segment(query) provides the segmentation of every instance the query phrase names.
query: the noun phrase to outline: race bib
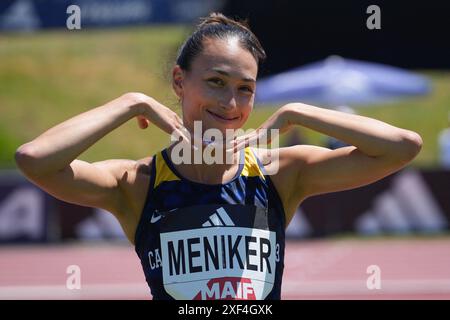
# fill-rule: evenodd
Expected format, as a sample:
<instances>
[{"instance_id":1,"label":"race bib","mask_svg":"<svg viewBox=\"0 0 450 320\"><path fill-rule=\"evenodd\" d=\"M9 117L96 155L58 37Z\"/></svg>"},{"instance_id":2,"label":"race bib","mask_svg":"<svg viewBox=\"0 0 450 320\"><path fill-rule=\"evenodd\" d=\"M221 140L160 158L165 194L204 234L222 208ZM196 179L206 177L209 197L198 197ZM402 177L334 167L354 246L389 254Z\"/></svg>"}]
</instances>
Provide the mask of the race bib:
<instances>
[{"instance_id":1,"label":"race bib","mask_svg":"<svg viewBox=\"0 0 450 320\"><path fill-rule=\"evenodd\" d=\"M247 205L203 205L177 209L161 214L160 229L160 241L161 247L163 284L166 292L176 299L190 300L195 299L203 300L214 299L240 299L247 300L264 299L271 292L275 280L276 256L276 233L269 230L267 212L265 208Z\"/></svg>"}]
</instances>

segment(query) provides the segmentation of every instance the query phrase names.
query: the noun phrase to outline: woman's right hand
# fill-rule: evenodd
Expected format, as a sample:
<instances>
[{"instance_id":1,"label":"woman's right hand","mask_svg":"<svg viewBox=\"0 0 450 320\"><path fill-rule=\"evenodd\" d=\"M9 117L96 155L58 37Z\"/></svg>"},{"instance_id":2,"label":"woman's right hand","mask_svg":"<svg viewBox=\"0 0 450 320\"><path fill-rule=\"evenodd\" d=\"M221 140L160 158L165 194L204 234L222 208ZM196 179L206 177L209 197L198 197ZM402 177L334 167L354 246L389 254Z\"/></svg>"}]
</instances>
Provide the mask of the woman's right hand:
<instances>
[{"instance_id":1,"label":"woman's right hand","mask_svg":"<svg viewBox=\"0 0 450 320\"><path fill-rule=\"evenodd\" d=\"M138 124L141 129L145 129L152 123L165 132L171 135L177 134L187 141L190 141L190 136L186 128L184 127L182 119L173 111L169 108L163 105L154 99L142 93L138 93L132 92L125 95L130 102L139 106L139 113L137 117Z\"/></svg>"}]
</instances>

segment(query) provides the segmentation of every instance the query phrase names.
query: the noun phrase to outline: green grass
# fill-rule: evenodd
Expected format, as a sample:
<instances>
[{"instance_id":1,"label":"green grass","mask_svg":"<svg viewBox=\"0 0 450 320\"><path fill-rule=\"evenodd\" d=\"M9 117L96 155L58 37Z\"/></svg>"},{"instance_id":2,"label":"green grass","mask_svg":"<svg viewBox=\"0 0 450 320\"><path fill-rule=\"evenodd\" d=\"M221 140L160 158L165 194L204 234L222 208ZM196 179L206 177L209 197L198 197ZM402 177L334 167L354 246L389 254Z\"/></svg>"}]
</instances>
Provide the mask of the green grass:
<instances>
[{"instance_id":1,"label":"green grass","mask_svg":"<svg viewBox=\"0 0 450 320\"><path fill-rule=\"evenodd\" d=\"M179 108L169 82L170 69L178 47L189 31L179 26L154 26L124 29L85 31L52 31L35 34L13 35L0 35L0 167L14 167L13 155L16 148L21 144L32 139L50 127L88 109L98 106L126 92L133 91L144 92L179 112ZM437 135L447 124L447 113L450 107L450 72L433 72L421 71L433 80L434 88L432 95L422 98L406 100L394 104L356 109L360 114L376 118L398 126L414 130L421 134L424 140L423 150L412 165L433 166L437 164ZM154 126L144 131L138 128L135 121L130 121L104 138L79 157L90 162L110 158L130 158L135 159L151 155L169 142L169 137ZM255 108L245 128L255 128L276 110L274 106L266 109ZM310 144L322 144L324 136L306 129L301 129Z\"/></svg>"}]
</instances>

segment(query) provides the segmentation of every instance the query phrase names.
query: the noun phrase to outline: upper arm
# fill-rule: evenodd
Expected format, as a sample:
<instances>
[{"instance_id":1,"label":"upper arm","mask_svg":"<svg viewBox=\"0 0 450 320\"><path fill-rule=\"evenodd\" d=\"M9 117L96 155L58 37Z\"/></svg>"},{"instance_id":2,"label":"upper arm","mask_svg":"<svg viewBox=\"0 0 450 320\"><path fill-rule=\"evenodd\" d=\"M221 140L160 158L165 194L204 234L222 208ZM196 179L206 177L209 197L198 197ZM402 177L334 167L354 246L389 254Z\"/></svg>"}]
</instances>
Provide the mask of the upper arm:
<instances>
[{"instance_id":1,"label":"upper arm","mask_svg":"<svg viewBox=\"0 0 450 320\"><path fill-rule=\"evenodd\" d=\"M353 146L344 147L333 150L326 148L308 145L300 145L290 148L288 156L294 164L296 179L296 190L299 196L304 198L314 195L345 190L363 186L374 182L400 169L410 161L394 160L387 157L371 157L361 152L357 147Z\"/></svg>"},{"instance_id":2,"label":"upper arm","mask_svg":"<svg viewBox=\"0 0 450 320\"><path fill-rule=\"evenodd\" d=\"M74 160L65 168L57 172L40 177L31 177L30 179L48 193L61 200L72 203L86 206L102 208L117 215L125 203L126 197L122 187L123 181L127 181L130 177L135 166L135 161L129 160L108 160L94 163L90 163L80 160Z\"/></svg>"}]
</instances>

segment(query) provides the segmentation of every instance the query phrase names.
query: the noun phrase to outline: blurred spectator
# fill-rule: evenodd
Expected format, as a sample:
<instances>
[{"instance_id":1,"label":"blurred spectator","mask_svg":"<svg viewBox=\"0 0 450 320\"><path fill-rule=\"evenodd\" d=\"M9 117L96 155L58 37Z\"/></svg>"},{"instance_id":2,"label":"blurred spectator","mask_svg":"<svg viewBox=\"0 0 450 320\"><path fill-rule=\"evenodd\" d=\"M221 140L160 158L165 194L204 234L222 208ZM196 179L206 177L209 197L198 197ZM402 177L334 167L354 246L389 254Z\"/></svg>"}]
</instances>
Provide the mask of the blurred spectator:
<instances>
[{"instance_id":1,"label":"blurred spectator","mask_svg":"<svg viewBox=\"0 0 450 320\"><path fill-rule=\"evenodd\" d=\"M439 135L439 142L438 140L439 145L440 159L440 163L443 168L450 169L450 111L448 114L448 126L446 129L442 130L440 134Z\"/></svg>"},{"instance_id":2,"label":"blurred spectator","mask_svg":"<svg viewBox=\"0 0 450 320\"><path fill-rule=\"evenodd\" d=\"M325 144L326 147L333 150L336 149L343 147L348 146L348 144L333 137L328 137ZM335 108L336 111L343 112L351 114L356 114L356 112L352 108L348 106L343 105Z\"/></svg>"}]
</instances>

